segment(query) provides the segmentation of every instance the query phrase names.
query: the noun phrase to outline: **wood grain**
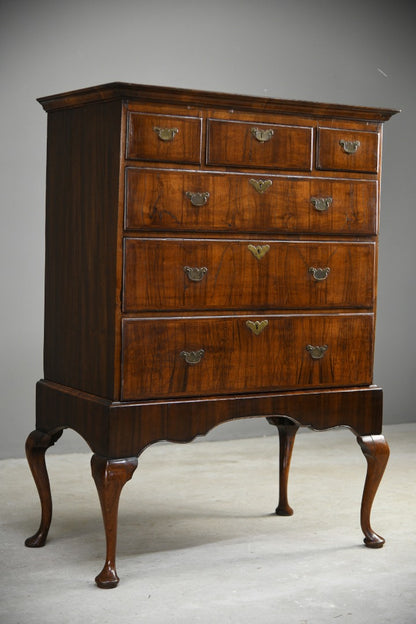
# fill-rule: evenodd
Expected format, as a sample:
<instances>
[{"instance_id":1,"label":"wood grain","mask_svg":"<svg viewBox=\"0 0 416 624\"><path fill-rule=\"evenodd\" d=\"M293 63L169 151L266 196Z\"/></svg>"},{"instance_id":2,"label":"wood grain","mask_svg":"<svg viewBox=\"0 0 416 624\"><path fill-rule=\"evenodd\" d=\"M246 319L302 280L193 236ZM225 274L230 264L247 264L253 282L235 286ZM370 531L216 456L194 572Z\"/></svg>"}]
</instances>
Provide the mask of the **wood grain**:
<instances>
[{"instance_id":1,"label":"wood grain","mask_svg":"<svg viewBox=\"0 0 416 624\"><path fill-rule=\"evenodd\" d=\"M232 240L126 238L125 242L124 267L123 308L124 312L150 311L199 310L285 309L372 308L375 296L375 243L348 243L272 241L267 239L246 241ZM208 269L200 282L194 282L187 277L184 266ZM330 268L327 279L319 281L314 278L310 268ZM259 260L249 251L249 244L255 247L268 246L270 250Z\"/></svg>"},{"instance_id":2,"label":"wood grain","mask_svg":"<svg viewBox=\"0 0 416 624\"><path fill-rule=\"evenodd\" d=\"M44 366L45 378L105 397L114 398L114 365L117 275L118 231L118 206L121 112L119 102L107 104L93 104L84 109L69 110L50 115L48 121L48 154L46 208L45 309Z\"/></svg>"},{"instance_id":3,"label":"wood grain","mask_svg":"<svg viewBox=\"0 0 416 624\"><path fill-rule=\"evenodd\" d=\"M154 115L138 113L129 113L127 121L128 127L127 158L143 160L200 164L201 160L201 140L202 122L200 118L166 115ZM171 129L177 132L171 141L165 141L160 139L155 131L157 127Z\"/></svg>"},{"instance_id":4,"label":"wood grain","mask_svg":"<svg viewBox=\"0 0 416 624\"><path fill-rule=\"evenodd\" d=\"M270 391L282 389L367 385L372 383L373 339L373 314L283 316L254 314L253 316L209 317L178 319L127 319L123 321L122 384L122 399L127 401L143 398L172 397ZM196 351L201 349L206 353L197 365L188 365L180 355L182 351ZM329 345L323 360L313 360L305 348L309 345ZM246 327L246 320L268 320L268 325L258 337Z\"/></svg>"},{"instance_id":5,"label":"wood grain","mask_svg":"<svg viewBox=\"0 0 416 624\"><path fill-rule=\"evenodd\" d=\"M213 173L190 171L174 171L143 169L128 167L126 171L126 208L125 225L127 230L218 232L272 232L314 234L371 235L377 233L378 221L378 197L376 181L294 178L287 178L268 173L264 176L251 174ZM187 195L188 192L209 192L209 197L205 205L198 207L193 206ZM258 193L249 181L253 180L272 180L272 185L263 193ZM322 212L315 210L312 198L328 198L332 200L328 209Z\"/></svg>"},{"instance_id":6,"label":"wood grain","mask_svg":"<svg viewBox=\"0 0 416 624\"><path fill-rule=\"evenodd\" d=\"M254 123L241 123L209 119L208 131L207 164L240 167L251 167L265 169L278 169L310 171L312 167L312 128L297 126L271 124L261 125ZM253 128L274 131L271 139L264 143L258 141L251 132Z\"/></svg>"},{"instance_id":7,"label":"wood grain","mask_svg":"<svg viewBox=\"0 0 416 624\"><path fill-rule=\"evenodd\" d=\"M340 129L319 128L318 133L317 160L317 168L324 170L334 170L376 173L378 170L379 134L374 132L351 131ZM356 153L350 154L344 151L340 143L341 140L352 141L359 141L359 146Z\"/></svg>"}]
</instances>

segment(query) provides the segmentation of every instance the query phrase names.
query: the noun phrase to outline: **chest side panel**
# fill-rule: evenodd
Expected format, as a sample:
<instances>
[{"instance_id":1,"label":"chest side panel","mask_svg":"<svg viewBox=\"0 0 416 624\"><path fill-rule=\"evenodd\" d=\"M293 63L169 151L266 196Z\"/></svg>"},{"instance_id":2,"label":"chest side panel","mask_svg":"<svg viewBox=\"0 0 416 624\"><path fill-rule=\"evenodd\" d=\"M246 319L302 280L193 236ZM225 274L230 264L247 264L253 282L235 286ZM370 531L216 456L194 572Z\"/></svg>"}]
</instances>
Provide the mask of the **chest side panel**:
<instances>
[{"instance_id":1,"label":"chest side panel","mask_svg":"<svg viewBox=\"0 0 416 624\"><path fill-rule=\"evenodd\" d=\"M46 216L45 332L44 353L44 373L46 379L112 399L114 391L115 298L117 277L117 237L121 107L119 102L102 104L91 104L81 108L51 112L48 118L48 150Z\"/></svg>"}]
</instances>

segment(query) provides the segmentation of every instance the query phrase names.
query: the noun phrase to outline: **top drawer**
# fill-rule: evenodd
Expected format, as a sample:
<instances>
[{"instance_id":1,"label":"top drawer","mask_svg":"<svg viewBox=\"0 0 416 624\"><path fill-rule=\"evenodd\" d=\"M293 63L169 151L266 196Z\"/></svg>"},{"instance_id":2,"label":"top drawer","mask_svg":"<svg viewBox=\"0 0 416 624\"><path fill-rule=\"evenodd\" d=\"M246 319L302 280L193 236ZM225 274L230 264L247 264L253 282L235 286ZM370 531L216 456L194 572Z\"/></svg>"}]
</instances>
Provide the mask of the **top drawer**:
<instances>
[{"instance_id":1,"label":"top drawer","mask_svg":"<svg viewBox=\"0 0 416 624\"><path fill-rule=\"evenodd\" d=\"M208 127L207 164L212 165L292 170L310 171L312 167L312 128L307 127L271 124L260 124L209 119Z\"/></svg>"},{"instance_id":2,"label":"top drawer","mask_svg":"<svg viewBox=\"0 0 416 624\"><path fill-rule=\"evenodd\" d=\"M318 132L317 151L317 168L321 170L333 170L357 172L370 173L378 173L379 133L373 132L349 130L326 128L319 128Z\"/></svg>"},{"instance_id":3,"label":"top drawer","mask_svg":"<svg viewBox=\"0 0 416 624\"><path fill-rule=\"evenodd\" d=\"M129 112L128 117L128 137L126 153L126 158L149 161L170 162L196 164L201 164L201 144L202 122L201 118L195 117L161 115Z\"/></svg>"}]
</instances>

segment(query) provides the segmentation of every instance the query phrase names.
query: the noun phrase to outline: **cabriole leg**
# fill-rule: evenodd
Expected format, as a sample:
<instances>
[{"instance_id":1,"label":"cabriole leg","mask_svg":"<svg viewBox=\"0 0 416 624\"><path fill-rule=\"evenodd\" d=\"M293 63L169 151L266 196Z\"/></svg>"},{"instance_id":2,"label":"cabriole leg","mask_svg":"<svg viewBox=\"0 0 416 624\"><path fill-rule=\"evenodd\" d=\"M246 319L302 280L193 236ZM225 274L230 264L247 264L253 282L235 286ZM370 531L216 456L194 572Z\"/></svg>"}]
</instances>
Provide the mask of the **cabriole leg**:
<instances>
[{"instance_id":1,"label":"cabriole leg","mask_svg":"<svg viewBox=\"0 0 416 624\"><path fill-rule=\"evenodd\" d=\"M389 448L384 436L380 435L370 436L357 437L357 440L367 461L367 473L363 492L361 508L361 527L365 536L364 541L365 545L370 548L381 548L385 542L384 538L376 534L373 530L370 523L370 517L372 505L389 457Z\"/></svg>"},{"instance_id":2,"label":"cabriole leg","mask_svg":"<svg viewBox=\"0 0 416 624\"><path fill-rule=\"evenodd\" d=\"M49 479L45 461L45 456L46 450L56 442L62 434L62 430L52 435L43 432L35 429L28 437L26 443L26 455L39 495L41 506L41 521L38 531L32 536L26 539L25 545L29 547L41 547L45 544L52 518L52 503Z\"/></svg>"},{"instance_id":3,"label":"cabriole leg","mask_svg":"<svg viewBox=\"0 0 416 624\"><path fill-rule=\"evenodd\" d=\"M276 515L289 516L293 514L293 510L288 503L288 482L290 465L295 437L298 430L299 426L287 419L280 417L271 417L267 419L269 423L277 427L279 434L279 501L278 506L275 511Z\"/></svg>"},{"instance_id":4,"label":"cabriole leg","mask_svg":"<svg viewBox=\"0 0 416 624\"><path fill-rule=\"evenodd\" d=\"M92 474L97 488L101 506L106 538L106 560L102 570L95 580L97 584L100 588L111 588L116 587L119 581L116 571L115 563L116 551L117 531L118 509L121 491L126 482L131 479L138 462L138 458L116 459L112 460L93 454L91 461Z\"/></svg>"}]
</instances>

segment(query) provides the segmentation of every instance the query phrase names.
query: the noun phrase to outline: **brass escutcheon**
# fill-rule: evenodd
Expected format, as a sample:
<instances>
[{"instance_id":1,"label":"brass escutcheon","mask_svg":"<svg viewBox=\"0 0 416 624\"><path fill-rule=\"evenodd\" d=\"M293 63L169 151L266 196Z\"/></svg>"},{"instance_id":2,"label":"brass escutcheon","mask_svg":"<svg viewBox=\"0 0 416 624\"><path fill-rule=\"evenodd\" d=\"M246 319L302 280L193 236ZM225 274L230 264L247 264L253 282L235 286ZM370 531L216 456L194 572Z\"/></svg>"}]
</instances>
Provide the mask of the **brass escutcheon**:
<instances>
[{"instance_id":1,"label":"brass escutcheon","mask_svg":"<svg viewBox=\"0 0 416 624\"><path fill-rule=\"evenodd\" d=\"M255 179L250 179L249 182L254 188L257 192L261 194L265 192L269 188L272 186L272 180L268 179L269 180Z\"/></svg>"},{"instance_id":2,"label":"brass escutcheon","mask_svg":"<svg viewBox=\"0 0 416 624\"><path fill-rule=\"evenodd\" d=\"M190 199L192 205L196 207L198 207L202 206L206 204L209 198L210 194L209 192L195 192L187 191L189 192L185 192L185 196L189 199Z\"/></svg>"},{"instance_id":3,"label":"brass escutcheon","mask_svg":"<svg viewBox=\"0 0 416 624\"><path fill-rule=\"evenodd\" d=\"M310 355L313 360L318 360L323 358L325 353L328 348L328 345L316 346L310 345L310 344L306 346L306 350L308 351Z\"/></svg>"},{"instance_id":4,"label":"brass escutcheon","mask_svg":"<svg viewBox=\"0 0 416 624\"><path fill-rule=\"evenodd\" d=\"M344 152L348 154L353 154L357 152L358 148L360 145L360 141L358 140L350 141L342 139L339 142Z\"/></svg>"},{"instance_id":5,"label":"brass escutcheon","mask_svg":"<svg viewBox=\"0 0 416 624\"><path fill-rule=\"evenodd\" d=\"M328 276L330 272L330 268L328 267L323 268L319 267L311 267L308 269L309 273L312 273L313 277L316 281L324 281Z\"/></svg>"},{"instance_id":6,"label":"brass escutcheon","mask_svg":"<svg viewBox=\"0 0 416 624\"><path fill-rule=\"evenodd\" d=\"M270 249L270 245L266 244L267 245L255 245L249 244L248 247L249 251L252 253L255 258L259 260L263 258L269 251Z\"/></svg>"},{"instance_id":7,"label":"brass escutcheon","mask_svg":"<svg viewBox=\"0 0 416 624\"><path fill-rule=\"evenodd\" d=\"M255 137L257 141L264 143L269 141L273 135L275 130L271 129L263 130L256 128L258 127L254 127L252 128L251 129L251 134Z\"/></svg>"},{"instance_id":8,"label":"brass escutcheon","mask_svg":"<svg viewBox=\"0 0 416 624\"><path fill-rule=\"evenodd\" d=\"M159 139L165 142L169 142L174 140L175 135L179 132L179 128L168 128L154 127L153 129L156 134L158 135Z\"/></svg>"},{"instance_id":9,"label":"brass escutcheon","mask_svg":"<svg viewBox=\"0 0 416 624\"><path fill-rule=\"evenodd\" d=\"M269 321L265 319L266 320L259 321L255 321L247 320L246 322L246 326L250 329L253 334L257 336L262 333L264 329L268 326Z\"/></svg>"},{"instance_id":10,"label":"brass escutcheon","mask_svg":"<svg viewBox=\"0 0 416 624\"><path fill-rule=\"evenodd\" d=\"M205 353L204 349L200 349L196 351L181 351L180 356L184 359L187 364L192 365L199 363L202 359Z\"/></svg>"},{"instance_id":11,"label":"brass escutcheon","mask_svg":"<svg viewBox=\"0 0 416 624\"><path fill-rule=\"evenodd\" d=\"M204 277L208 271L208 267L194 267L184 266L183 269L190 281L197 282L201 282Z\"/></svg>"},{"instance_id":12,"label":"brass escutcheon","mask_svg":"<svg viewBox=\"0 0 416 624\"><path fill-rule=\"evenodd\" d=\"M331 205L333 201L333 198L329 196L330 197L312 197L311 196L310 201L315 209L320 212L326 211Z\"/></svg>"}]
</instances>

